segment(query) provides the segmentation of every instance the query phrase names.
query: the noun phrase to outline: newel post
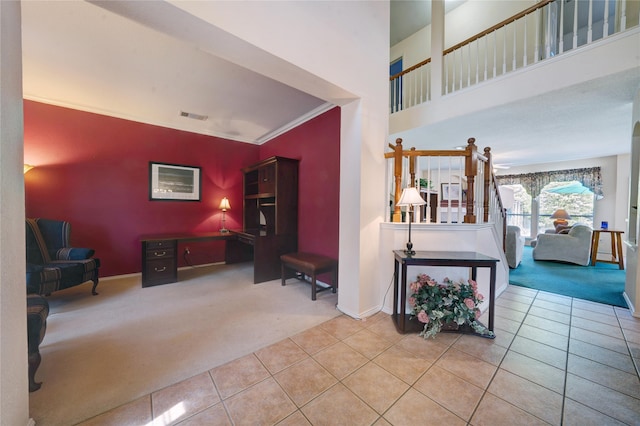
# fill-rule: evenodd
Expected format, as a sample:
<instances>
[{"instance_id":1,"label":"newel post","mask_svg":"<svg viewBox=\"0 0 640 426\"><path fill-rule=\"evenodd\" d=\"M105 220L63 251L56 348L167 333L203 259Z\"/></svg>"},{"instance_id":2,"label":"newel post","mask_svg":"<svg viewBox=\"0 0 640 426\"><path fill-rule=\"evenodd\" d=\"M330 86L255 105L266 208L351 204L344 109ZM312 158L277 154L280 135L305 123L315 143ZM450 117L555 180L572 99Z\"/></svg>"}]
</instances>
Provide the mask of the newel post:
<instances>
[{"instance_id":1,"label":"newel post","mask_svg":"<svg viewBox=\"0 0 640 426\"><path fill-rule=\"evenodd\" d=\"M392 222L402 222L401 209L397 204L399 201L401 194L402 163L403 153L402 139L397 137L396 141L396 145L394 146L390 144L389 145L394 151L394 179L395 187L394 196L393 215Z\"/></svg>"},{"instance_id":2,"label":"newel post","mask_svg":"<svg viewBox=\"0 0 640 426\"><path fill-rule=\"evenodd\" d=\"M483 215L483 223L487 223L489 221L489 217L491 186L491 180L493 172L492 168L491 149L490 147L484 147L484 153L486 160L484 163L484 192Z\"/></svg>"},{"instance_id":3,"label":"newel post","mask_svg":"<svg viewBox=\"0 0 640 426\"><path fill-rule=\"evenodd\" d=\"M469 138L467 148L466 146L465 169L465 174L467 178L466 212L464 218L464 223L476 223L476 218L473 207L475 203L475 178L477 175L477 166L478 158L477 147L475 144L475 138Z\"/></svg>"}]
</instances>

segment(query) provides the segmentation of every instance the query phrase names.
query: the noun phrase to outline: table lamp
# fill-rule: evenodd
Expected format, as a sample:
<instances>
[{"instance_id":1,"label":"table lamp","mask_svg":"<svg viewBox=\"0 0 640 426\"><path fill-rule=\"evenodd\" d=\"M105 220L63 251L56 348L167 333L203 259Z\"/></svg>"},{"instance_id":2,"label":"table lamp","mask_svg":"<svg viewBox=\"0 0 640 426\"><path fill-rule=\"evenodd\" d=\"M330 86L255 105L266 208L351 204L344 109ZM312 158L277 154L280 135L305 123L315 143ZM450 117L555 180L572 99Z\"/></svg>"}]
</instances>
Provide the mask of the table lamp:
<instances>
[{"instance_id":1,"label":"table lamp","mask_svg":"<svg viewBox=\"0 0 640 426\"><path fill-rule=\"evenodd\" d=\"M571 217L566 210L562 209L557 209L551 216L552 219L556 219L553 223L554 227L556 227L556 228L560 225L566 226L568 224L568 220L572 218Z\"/></svg>"},{"instance_id":2,"label":"table lamp","mask_svg":"<svg viewBox=\"0 0 640 426\"><path fill-rule=\"evenodd\" d=\"M406 247L405 254L410 255L416 254L414 253L416 252L412 249L413 245L411 241L411 223L413 220L413 213L416 205L422 205L426 204L425 200L421 196L417 189L414 187L408 187L403 189L400 199L396 205L400 207L407 206L408 208L407 210L409 214L409 228L408 241Z\"/></svg>"},{"instance_id":3,"label":"table lamp","mask_svg":"<svg viewBox=\"0 0 640 426\"><path fill-rule=\"evenodd\" d=\"M219 207L222 211L223 216L222 217L222 227L220 230L221 233L226 233L230 231L225 227L226 213L226 212L229 208L230 210L230 205L229 201L227 197L224 197L221 201Z\"/></svg>"}]
</instances>

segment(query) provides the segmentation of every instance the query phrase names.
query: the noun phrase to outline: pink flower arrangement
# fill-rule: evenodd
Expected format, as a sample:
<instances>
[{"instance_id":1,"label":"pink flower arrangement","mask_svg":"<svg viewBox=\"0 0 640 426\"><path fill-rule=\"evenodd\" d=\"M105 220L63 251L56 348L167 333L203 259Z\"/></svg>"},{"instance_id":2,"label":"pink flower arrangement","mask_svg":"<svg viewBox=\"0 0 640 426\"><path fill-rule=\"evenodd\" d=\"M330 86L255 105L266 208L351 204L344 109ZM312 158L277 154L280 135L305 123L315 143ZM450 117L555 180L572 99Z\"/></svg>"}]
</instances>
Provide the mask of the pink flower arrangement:
<instances>
[{"instance_id":1,"label":"pink flower arrangement","mask_svg":"<svg viewBox=\"0 0 640 426\"><path fill-rule=\"evenodd\" d=\"M419 334L425 338L434 336L441 331L444 324L450 325L455 323L459 326L469 325L477 334L492 338L496 336L476 319L482 314L478 306L484 299L483 295L478 292L477 283L471 279L466 282L454 282L446 277L441 284L425 274L419 274L415 282L410 283L410 289L412 293L408 299L412 317L416 317L418 321L424 324L423 331Z\"/></svg>"}]
</instances>

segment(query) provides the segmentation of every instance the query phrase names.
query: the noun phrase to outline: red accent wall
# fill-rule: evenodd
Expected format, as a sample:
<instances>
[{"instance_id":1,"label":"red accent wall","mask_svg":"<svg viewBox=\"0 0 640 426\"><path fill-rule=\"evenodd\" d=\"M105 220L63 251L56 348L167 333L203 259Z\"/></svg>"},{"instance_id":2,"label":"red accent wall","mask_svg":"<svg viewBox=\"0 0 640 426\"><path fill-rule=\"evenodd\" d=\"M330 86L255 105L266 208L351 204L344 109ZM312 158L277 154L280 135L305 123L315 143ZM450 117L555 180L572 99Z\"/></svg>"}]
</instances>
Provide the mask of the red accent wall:
<instances>
[{"instance_id":1,"label":"red accent wall","mask_svg":"<svg viewBox=\"0 0 640 426\"><path fill-rule=\"evenodd\" d=\"M299 251L307 251L338 258L339 237L340 137L340 107L335 108L260 146L260 158L263 159L278 155L300 160L299 169L299 236L298 241Z\"/></svg>"},{"instance_id":2,"label":"red accent wall","mask_svg":"<svg viewBox=\"0 0 640 426\"><path fill-rule=\"evenodd\" d=\"M102 264L100 277L141 272L140 236L156 234L212 232L220 229L222 215L218 207L221 197L228 196L231 206L226 217L227 228L239 230L242 226L242 168L264 158L263 154L276 150L279 155L302 159L301 172L305 163L331 161L337 157L336 164L322 166L320 172L339 169L339 156L319 157L316 147L308 148L320 141L339 150L339 109L335 109L281 136L263 147L39 103L24 100L24 139L25 163L37 166L25 175L26 217L40 217L69 221L72 226L71 242L75 247L93 247ZM149 201L149 161L202 167L202 197L200 202L170 201ZM328 228L313 208L302 207L302 203L324 199L328 188L301 175L300 194L305 194L301 201L300 213L313 215L300 221L301 249L308 245L304 240L320 238L312 247L325 252L325 248L334 247L337 256L337 207L338 185L330 190L335 193L335 203L329 207L336 217L336 227ZM224 242L193 242L179 246L179 255L187 244L191 250L190 263L197 264L224 261ZM322 222L321 228L332 232L304 229L314 217ZM333 184L334 179L320 178L326 185ZM311 170L315 175L319 169L316 164ZM180 256L179 267L187 264ZM291 151L283 152L289 146Z\"/></svg>"}]
</instances>

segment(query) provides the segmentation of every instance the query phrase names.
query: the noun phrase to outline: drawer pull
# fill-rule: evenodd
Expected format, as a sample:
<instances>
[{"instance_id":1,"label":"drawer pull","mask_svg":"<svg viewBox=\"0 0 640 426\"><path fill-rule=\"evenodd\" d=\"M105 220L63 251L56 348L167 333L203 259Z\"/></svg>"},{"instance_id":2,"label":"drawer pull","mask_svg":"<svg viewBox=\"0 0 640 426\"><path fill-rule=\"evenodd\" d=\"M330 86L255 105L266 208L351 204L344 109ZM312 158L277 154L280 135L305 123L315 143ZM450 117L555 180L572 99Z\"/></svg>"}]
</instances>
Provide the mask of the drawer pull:
<instances>
[{"instance_id":1,"label":"drawer pull","mask_svg":"<svg viewBox=\"0 0 640 426\"><path fill-rule=\"evenodd\" d=\"M155 267L157 268L154 268L155 272L163 272L167 269L166 266L165 267L159 268Z\"/></svg>"},{"instance_id":2,"label":"drawer pull","mask_svg":"<svg viewBox=\"0 0 640 426\"><path fill-rule=\"evenodd\" d=\"M164 251L160 253L158 252L154 252L154 255L157 257L162 257L166 255L166 251Z\"/></svg>"}]
</instances>

